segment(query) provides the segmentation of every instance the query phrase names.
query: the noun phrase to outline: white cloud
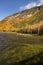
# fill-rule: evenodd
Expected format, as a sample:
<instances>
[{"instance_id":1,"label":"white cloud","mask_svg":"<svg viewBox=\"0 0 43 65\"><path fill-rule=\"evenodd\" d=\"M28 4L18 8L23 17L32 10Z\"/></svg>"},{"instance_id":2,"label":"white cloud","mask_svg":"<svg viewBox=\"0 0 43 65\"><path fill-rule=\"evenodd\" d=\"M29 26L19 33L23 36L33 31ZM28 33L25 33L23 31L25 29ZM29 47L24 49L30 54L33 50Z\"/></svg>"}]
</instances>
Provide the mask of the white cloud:
<instances>
[{"instance_id":1,"label":"white cloud","mask_svg":"<svg viewBox=\"0 0 43 65\"><path fill-rule=\"evenodd\" d=\"M43 0L39 0L39 4L36 5L38 6L43 5Z\"/></svg>"},{"instance_id":2,"label":"white cloud","mask_svg":"<svg viewBox=\"0 0 43 65\"><path fill-rule=\"evenodd\" d=\"M37 5L35 4L37 3L32 3L28 4L24 6L20 7L20 10L30 9L31 8Z\"/></svg>"},{"instance_id":3,"label":"white cloud","mask_svg":"<svg viewBox=\"0 0 43 65\"><path fill-rule=\"evenodd\" d=\"M33 7L42 5L43 4L43 0L39 0L39 1L38 5L36 2L30 3L26 4L28 5L22 6L20 7L20 11L21 10L29 9Z\"/></svg>"}]
</instances>

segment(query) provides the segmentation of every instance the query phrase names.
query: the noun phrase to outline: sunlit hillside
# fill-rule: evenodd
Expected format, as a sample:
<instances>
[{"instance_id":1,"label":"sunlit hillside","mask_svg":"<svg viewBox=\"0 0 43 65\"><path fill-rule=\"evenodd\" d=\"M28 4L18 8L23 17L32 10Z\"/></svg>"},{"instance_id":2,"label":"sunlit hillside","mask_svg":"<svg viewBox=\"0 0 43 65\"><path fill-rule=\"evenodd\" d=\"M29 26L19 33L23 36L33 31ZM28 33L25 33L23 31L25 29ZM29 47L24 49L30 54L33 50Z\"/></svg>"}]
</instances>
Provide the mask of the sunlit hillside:
<instances>
[{"instance_id":1,"label":"sunlit hillside","mask_svg":"<svg viewBox=\"0 0 43 65\"><path fill-rule=\"evenodd\" d=\"M3 20L0 22L0 32L19 32L32 33L37 33L42 34L43 33L42 28L43 30L43 5L40 6L31 8L32 9L22 11L7 17Z\"/></svg>"}]
</instances>

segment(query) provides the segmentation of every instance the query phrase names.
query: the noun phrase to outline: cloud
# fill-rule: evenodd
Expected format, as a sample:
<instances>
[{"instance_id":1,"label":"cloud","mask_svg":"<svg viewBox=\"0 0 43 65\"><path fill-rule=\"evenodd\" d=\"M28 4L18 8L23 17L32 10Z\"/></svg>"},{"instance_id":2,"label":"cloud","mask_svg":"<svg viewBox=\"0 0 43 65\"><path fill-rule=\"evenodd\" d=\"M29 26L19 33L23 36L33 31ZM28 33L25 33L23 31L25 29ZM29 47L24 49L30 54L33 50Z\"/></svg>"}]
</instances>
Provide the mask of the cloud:
<instances>
[{"instance_id":1,"label":"cloud","mask_svg":"<svg viewBox=\"0 0 43 65\"><path fill-rule=\"evenodd\" d=\"M29 9L33 7L42 5L43 4L43 0L39 0L39 1L38 5L37 2L28 3L27 5L23 6L20 7L20 10L24 10Z\"/></svg>"},{"instance_id":2,"label":"cloud","mask_svg":"<svg viewBox=\"0 0 43 65\"><path fill-rule=\"evenodd\" d=\"M37 3L30 3L24 6L21 6L20 9L21 10L29 9L37 5L35 4Z\"/></svg>"},{"instance_id":3,"label":"cloud","mask_svg":"<svg viewBox=\"0 0 43 65\"><path fill-rule=\"evenodd\" d=\"M43 0L39 0L39 4L38 2L37 6L43 5Z\"/></svg>"}]
</instances>

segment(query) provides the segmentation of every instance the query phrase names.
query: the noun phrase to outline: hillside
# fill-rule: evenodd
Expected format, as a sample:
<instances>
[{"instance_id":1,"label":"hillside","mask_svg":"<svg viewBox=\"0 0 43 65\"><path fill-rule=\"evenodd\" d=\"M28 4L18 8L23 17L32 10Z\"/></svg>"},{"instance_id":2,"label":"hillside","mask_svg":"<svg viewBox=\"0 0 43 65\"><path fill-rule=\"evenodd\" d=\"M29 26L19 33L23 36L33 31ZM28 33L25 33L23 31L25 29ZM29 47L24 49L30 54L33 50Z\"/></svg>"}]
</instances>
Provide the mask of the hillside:
<instances>
[{"instance_id":1,"label":"hillside","mask_svg":"<svg viewBox=\"0 0 43 65\"><path fill-rule=\"evenodd\" d=\"M37 33L42 34L43 33L42 28L43 30L43 5L35 7L34 7L30 9L22 11L7 17L3 20L0 22L0 32L17 32L30 33Z\"/></svg>"}]
</instances>

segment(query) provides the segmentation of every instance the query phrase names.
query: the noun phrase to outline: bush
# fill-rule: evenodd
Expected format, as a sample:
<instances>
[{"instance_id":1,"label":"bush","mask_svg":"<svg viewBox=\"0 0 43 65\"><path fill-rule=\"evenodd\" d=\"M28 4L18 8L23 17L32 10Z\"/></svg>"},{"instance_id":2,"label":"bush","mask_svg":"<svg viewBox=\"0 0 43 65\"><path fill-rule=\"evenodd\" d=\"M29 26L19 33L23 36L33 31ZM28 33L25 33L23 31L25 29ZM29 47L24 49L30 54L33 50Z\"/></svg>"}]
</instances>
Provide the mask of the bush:
<instances>
[{"instance_id":1,"label":"bush","mask_svg":"<svg viewBox=\"0 0 43 65\"><path fill-rule=\"evenodd\" d=\"M18 31L16 32L23 33L28 33L27 30L28 29L21 29Z\"/></svg>"}]
</instances>

